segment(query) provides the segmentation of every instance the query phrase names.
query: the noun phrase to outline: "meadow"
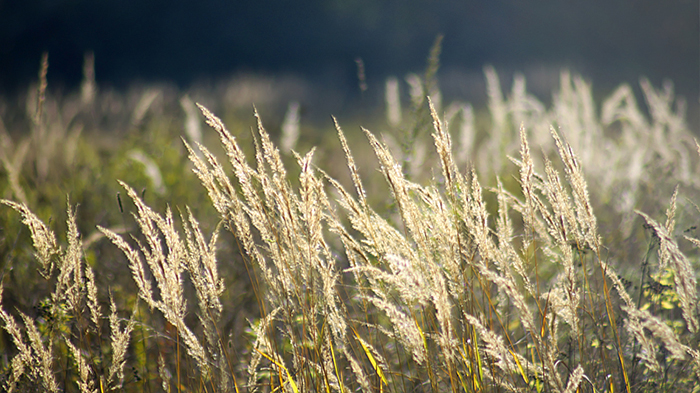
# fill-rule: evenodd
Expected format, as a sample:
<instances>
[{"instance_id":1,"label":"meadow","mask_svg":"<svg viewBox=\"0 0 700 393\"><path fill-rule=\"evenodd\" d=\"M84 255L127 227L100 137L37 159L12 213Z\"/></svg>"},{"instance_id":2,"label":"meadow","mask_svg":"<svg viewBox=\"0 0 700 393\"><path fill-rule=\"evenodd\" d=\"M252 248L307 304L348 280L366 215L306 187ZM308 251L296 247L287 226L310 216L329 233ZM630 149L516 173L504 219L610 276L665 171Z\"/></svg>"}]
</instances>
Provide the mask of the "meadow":
<instances>
[{"instance_id":1,"label":"meadow","mask_svg":"<svg viewBox=\"0 0 700 393\"><path fill-rule=\"evenodd\" d=\"M700 148L685 119L686 104L674 96L672 83L658 87L641 77L642 102L625 83L596 102L590 82L563 70L549 105L528 94L525 77L516 74L509 89L504 89L494 68L484 67L488 101L484 107L440 98L435 50L424 75L387 79L382 115L363 119L329 118L327 125L304 124L298 103L266 98L275 88L255 89L255 80L241 80L208 97L154 85L118 93L98 89L89 56L80 92L56 93L47 88L48 59L43 61L38 80L21 99L0 104L0 279L0 383L4 392L104 392L700 392L699 255Z\"/></svg>"}]
</instances>

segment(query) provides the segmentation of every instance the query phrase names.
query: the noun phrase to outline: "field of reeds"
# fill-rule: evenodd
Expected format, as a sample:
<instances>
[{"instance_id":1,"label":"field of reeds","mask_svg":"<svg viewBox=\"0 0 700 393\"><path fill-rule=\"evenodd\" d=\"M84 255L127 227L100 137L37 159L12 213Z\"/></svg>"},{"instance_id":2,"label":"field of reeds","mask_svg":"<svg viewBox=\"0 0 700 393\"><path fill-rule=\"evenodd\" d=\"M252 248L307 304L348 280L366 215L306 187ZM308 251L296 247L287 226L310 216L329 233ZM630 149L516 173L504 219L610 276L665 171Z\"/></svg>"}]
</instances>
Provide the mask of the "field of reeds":
<instances>
[{"instance_id":1,"label":"field of reeds","mask_svg":"<svg viewBox=\"0 0 700 393\"><path fill-rule=\"evenodd\" d=\"M489 103L483 108L440 99L434 59L424 75L386 81L386 119L351 119L329 118L327 127L303 125L295 102L267 128L264 107L235 107L224 93L213 106L197 104L189 95L156 86L119 93L97 90L89 57L81 92L57 94L46 88L48 62L44 59L36 86L17 102L3 101L0 107L0 257L0 385L7 392L510 392L700 392L700 332L697 284L700 267L700 148L686 123L684 102L674 97L672 84L656 87L642 77L643 101L638 101L631 86L623 85L596 103L590 82L564 71L548 106L527 92L525 79L517 74L505 92L493 67L484 68ZM228 97L244 100L248 83L231 83Z\"/></svg>"}]
</instances>

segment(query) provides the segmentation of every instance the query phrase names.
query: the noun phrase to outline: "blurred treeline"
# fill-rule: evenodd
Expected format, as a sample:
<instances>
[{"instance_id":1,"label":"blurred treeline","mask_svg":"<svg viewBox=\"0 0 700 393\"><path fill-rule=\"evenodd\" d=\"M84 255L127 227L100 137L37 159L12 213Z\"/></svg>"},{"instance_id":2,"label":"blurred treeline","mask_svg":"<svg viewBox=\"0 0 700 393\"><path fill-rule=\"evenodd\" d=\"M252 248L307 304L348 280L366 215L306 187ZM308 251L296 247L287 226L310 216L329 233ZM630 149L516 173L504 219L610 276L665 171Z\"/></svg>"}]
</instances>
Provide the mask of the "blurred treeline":
<instances>
[{"instance_id":1,"label":"blurred treeline","mask_svg":"<svg viewBox=\"0 0 700 393\"><path fill-rule=\"evenodd\" d=\"M356 82L355 58L363 58L368 79L382 80L389 74L400 75L423 68L427 51L437 34L444 34L442 70L458 69L479 71L485 63L520 70L540 64L571 68L595 80L598 86L614 86L623 81L635 84L641 74L659 84L664 77L675 81L677 92L694 101L697 96L700 43L698 1L683 0L665 1L652 0L524 1L509 0L481 1L455 0L426 1L414 0L269 0L247 1L128 0L114 1L66 0L0 1L0 91L7 93L23 89L35 78L41 52L51 53L51 82L76 87L81 78L83 53L94 51L97 82L123 87L135 81L170 81L184 87L202 79L214 80L243 70L276 74L289 73L334 84L343 89Z\"/></svg>"}]
</instances>

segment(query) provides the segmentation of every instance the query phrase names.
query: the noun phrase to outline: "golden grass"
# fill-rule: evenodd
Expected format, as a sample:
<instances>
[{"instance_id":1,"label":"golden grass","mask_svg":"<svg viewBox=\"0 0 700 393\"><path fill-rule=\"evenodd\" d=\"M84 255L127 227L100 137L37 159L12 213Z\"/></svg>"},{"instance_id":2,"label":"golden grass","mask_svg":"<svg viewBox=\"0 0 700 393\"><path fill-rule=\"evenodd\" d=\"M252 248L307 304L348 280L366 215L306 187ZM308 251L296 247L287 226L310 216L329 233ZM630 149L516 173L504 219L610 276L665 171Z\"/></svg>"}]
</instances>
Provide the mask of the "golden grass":
<instances>
[{"instance_id":1,"label":"golden grass","mask_svg":"<svg viewBox=\"0 0 700 393\"><path fill-rule=\"evenodd\" d=\"M223 162L198 140L183 140L196 173L221 221L208 239L189 207L176 218L170 209L158 214L127 183L120 183L135 206L133 216L138 229L128 236L103 226L98 229L124 254L139 297L124 317L128 302L95 285L101 262L88 263L76 222L75 206L67 205L67 247L60 246L53 231L28 208L9 160L3 159L12 192L21 202L1 201L18 212L29 231L41 272L52 292L46 304L52 319L32 318L23 311L0 308L0 320L10 342L3 389L88 392L152 390L136 376L125 383L125 370L143 363L164 391L331 392L457 392L514 391L520 392L691 391L700 381L697 288L697 254L678 242L700 245L700 240L676 230L678 189L672 194L664 225L637 209L659 251L652 274L641 273L636 289L623 276L614 245L606 242L592 198L614 196L608 187L626 184L637 193L643 176L623 177L623 155L636 149L624 139L643 128L652 133L651 139L681 135L667 144L636 145L644 154L630 165L670 164L680 184L695 184L687 171L697 159L686 157L688 135L662 95L643 83L649 102L654 102L654 121L645 123L623 88L603 105L603 117L622 122L622 141L618 145L602 134L600 123L591 112L590 87L563 74L559 101L554 105L556 127L546 127L549 141L538 146L543 154L532 154L530 139L543 141L541 123L550 118L524 92L524 82L507 101L502 97L495 72L487 69L493 132L481 146L491 160L482 171L479 159L466 170L460 170L449 126L429 97L425 109L429 117L413 123L432 122L433 168L422 168L432 179L421 184L406 176L406 152L395 152L370 130L363 130L389 188L389 208L371 207L360 169L338 120L333 119L351 178L350 190L313 164L314 148L305 155L292 152L298 166L294 179L257 112L253 158L247 157L238 140L210 110L198 105L206 121L218 134L227 160ZM233 337L222 322L229 312L222 298L233 284L220 275L221 264L233 259L219 252L221 227L228 231L249 272L260 314L250 325L249 336ZM599 159L609 153L617 171L604 180ZM670 306L656 307L654 295L676 296ZM165 336L173 346L147 347L148 339L160 342ZM580 153L575 145L590 148L598 142L602 152ZM587 167L591 163L596 192L589 191ZM236 352L229 343L244 340L245 353ZM669 285L657 282L660 272L670 273ZM408 134L415 144L424 143L416 131ZM460 137L458 145L472 145L475 139ZM631 203L627 199L611 208L618 211ZM512 134L512 122L521 119L517 134ZM111 315L101 310L108 297Z\"/></svg>"}]
</instances>

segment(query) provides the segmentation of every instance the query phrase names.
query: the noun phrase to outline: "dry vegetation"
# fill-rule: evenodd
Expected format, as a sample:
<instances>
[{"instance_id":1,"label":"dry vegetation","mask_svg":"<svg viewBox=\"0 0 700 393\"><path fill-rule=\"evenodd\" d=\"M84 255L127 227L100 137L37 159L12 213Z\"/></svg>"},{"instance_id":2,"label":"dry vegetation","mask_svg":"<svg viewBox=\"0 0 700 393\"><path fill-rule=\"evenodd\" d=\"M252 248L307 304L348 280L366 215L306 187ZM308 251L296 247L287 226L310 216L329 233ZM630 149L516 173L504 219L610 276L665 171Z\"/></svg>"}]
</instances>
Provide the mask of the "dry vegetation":
<instances>
[{"instance_id":1,"label":"dry vegetation","mask_svg":"<svg viewBox=\"0 0 700 393\"><path fill-rule=\"evenodd\" d=\"M396 392L614 392L698 391L700 372L697 238L699 153L670 85L659 91L642 79L649 116L638 108L630 86L623 85L597 108L589 84L564 72L550 109L527 93L524 78L516 76L510 96L504 98L495 70L487 68L489 111L476 113L468 104L454 103L441 110L431 68L424 78L413 77L411 110L400 110L395 79L387 83L389 124L383 137L363 129L387 187L362 183L376 169L364 152L358 160L338 121L334 125L350 176L339 182L327 173L339 171L314 162L314 148L305 154L292 151L299 134L297 113L286 123L282 154L256 112L257 127L247 147L208 108L198 106L207 124L217 132L223 149L216 153L203 145L191 101L183 99L188 131L182 141L195 173L210 201L190 189L167 195L182 175L187 163L174 160L165 164L129 149L115 155L117 160L137 160L146 170L134 182L148 182L160 201L193 207L152 209L128 181L120 183L129 199L119 197L119 207L133 217L114 212L77 219L82 208L67 203L64 242L33 208L53 215L45 185L54 170L84 172L80 157L58 165L59 154L87 155L79 131L68 132L71 121L45 120L45 71L39 91L31 135L15 142L2 128L3 197L7 212L3 214L1 340L2 389L7 391ZM153 99L146 92L133 110L140 122ZM82 96L85 103L94 100L88 81ZM71 200L83 205L81 190L71 192ZM216 214L201 207L210 203Z\"/></svg>"}]
</instances>

